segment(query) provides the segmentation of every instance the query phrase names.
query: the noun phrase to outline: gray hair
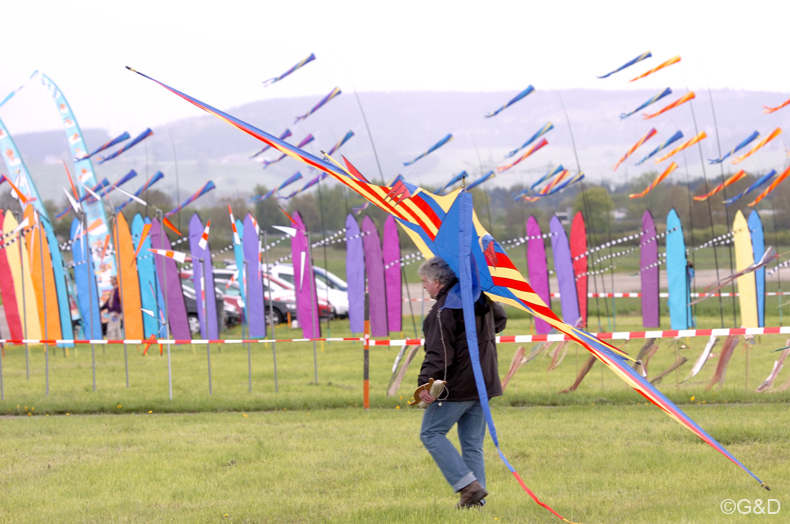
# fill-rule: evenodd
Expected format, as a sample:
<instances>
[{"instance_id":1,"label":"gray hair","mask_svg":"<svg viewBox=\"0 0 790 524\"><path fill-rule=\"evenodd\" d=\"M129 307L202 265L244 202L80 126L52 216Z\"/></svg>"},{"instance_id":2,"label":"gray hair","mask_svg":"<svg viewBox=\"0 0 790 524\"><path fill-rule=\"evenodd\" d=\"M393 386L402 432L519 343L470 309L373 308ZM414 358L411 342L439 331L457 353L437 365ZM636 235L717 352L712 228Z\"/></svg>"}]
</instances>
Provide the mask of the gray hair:
<instances>
[{"instance_id":1,"label":"gray hair","mask_svg":"<svg viewBox=\"0 0 790 524\"><path fill-rule=\"evenodd\" d=\"M449 283L455 278L455 274L445 260L439 257L434 257L424 261L419 268L418 275L429 281L437 281L443 286Z\"/></svg>"}]
</instances>

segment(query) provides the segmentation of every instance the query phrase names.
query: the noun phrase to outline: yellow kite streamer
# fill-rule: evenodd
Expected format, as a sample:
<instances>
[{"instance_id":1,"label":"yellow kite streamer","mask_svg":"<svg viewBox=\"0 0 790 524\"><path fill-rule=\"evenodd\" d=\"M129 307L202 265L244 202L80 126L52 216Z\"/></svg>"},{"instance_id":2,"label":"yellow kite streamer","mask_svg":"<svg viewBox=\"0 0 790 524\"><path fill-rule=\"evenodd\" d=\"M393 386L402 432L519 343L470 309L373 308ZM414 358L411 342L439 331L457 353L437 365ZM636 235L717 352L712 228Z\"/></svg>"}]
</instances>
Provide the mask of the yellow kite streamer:
<instances>
[{"instance_id":1,"label":"yellow kite streamer","mask_svg":"<svg viewBox=\"0 0 790 524\"><path fill-rule=\"evenodd\" d=\"M663 108L657 112L653 114L649 114L645 113L643 117L644 120L650 119L660 115L686 102L695 98L695 92L691 91Z\"/></svg>"},{"instance_id":2,"label":"yellow kite streamer","mask_svg":"<svg viewBox=\"0 0 790 524\"><path fill-rule=\"evenodd\" d=\"M672 162L668 168L651 183L645 190L640 193L636 194L630 194L629 197L631 199L641 198L648 194L651 191L672 172L678 167L676 163Z\"/></svg>"},{"instance_id":3,"label":"yellow kite streamer","mask_svg":"<svg viewBox=\"0 0 790 524\"><path fill-rule=\"evenodd\" d=\"M744 160L782 133L781 128L776 128L771 134L764 138L754 146L750 151L743 155L734 159L732 165L737 164Z\"/></svg>"},{"instance_id":4,"label":"yellow kite streamer","mask_svg":"<svg viewBox=\"0 0 790 524\"><path fill-rule=\"evenodd\" d=\"M760 201L772 191L786 178L790 175L790 167L789 167L780 175L752 202L747 206L752 207L759 203Z\"/></svg>"},{"instance_id":5,"label":"yellow kite streamer","mask_svg":"<svg viewBox=\"0 0 790 524\"><path fill-rule=\"evenodd\" d=\"M693 145L707 137L706 133L703 131L696 136L684 143L674 149L665 155L656 160L655 163L658 164L666 160L671 157L675 154Z\"/></svg>"},{"instance_id":6,"label":"yellow kite streamer","mask_svg":"<svg viewBox=\"0 0 790 524\"><path fill-rule=\"evenodd\" d=\"M649 70L641 75L634 78L629 82L635 81L642 78L649 76L651 74L671 65L672 65L681 61L681 57L678 55L654 68Z\"/></svg>"}]
</instances>

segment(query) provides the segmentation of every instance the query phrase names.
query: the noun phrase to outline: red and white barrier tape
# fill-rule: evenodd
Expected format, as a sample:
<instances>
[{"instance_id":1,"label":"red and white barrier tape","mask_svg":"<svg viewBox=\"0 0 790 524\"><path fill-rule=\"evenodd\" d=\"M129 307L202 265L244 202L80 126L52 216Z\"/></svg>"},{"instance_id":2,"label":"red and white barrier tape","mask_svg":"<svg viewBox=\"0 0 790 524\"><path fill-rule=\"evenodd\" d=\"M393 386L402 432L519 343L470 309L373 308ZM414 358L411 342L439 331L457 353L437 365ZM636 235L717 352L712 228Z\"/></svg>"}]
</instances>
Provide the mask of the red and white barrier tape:
<instances>
[{"instance_id":1,"label":"red and white barrier tape","mask_svg":"<svg viewBox=\"0 0 790 524\"><path fill-rule=\"evenodd\" d=\"M639 298L643 295L640 293L588 293L588 298ZM714 293L709 295L698 293L691 293L690 296L694 298L703 296L712 297L738 297L740 293ZM764 296L781 296L790 295L790 292L766 292ZM409 299L407 298L402 300L402 302L408 302L411 300L412 302L431 301L431 298L415 298ZM660 298L668 298L670 294L663 292L658 294ZM551 293L549 297L556 298L560 298L560 293Z\"/></svg>"}]
</instances>

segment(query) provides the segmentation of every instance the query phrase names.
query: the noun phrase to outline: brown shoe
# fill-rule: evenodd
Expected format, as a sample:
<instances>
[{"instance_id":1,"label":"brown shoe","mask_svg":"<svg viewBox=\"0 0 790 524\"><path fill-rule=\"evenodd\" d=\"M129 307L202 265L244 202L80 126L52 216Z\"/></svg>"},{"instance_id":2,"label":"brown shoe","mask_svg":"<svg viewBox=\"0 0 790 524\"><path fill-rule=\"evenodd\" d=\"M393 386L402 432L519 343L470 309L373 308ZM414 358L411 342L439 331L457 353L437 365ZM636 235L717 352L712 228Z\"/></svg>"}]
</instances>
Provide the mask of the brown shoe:
<instances>
[{"instance_id":1,"label":"brown shoe","mask_svg":"<svg viewBox=\"0 0 790 524\"><path fill-rule=\"evenodd\" d=\"M475 506L489 494L478 481L474 481L460 490L460 500L456 507L459 508L467 508Z\"/></svg>"}]
</instances>

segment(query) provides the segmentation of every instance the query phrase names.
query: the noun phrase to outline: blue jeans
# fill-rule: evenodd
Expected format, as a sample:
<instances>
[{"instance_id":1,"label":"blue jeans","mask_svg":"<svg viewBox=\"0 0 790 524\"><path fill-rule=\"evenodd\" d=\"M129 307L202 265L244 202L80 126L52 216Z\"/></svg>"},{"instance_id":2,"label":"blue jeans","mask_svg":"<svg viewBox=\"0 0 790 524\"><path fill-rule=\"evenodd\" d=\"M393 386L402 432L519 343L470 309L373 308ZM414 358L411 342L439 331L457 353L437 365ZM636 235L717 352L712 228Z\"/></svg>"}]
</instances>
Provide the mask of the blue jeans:
<instances>
[{"instance_id":1,"label":"blue jeans","mask_svg":"<svg viewBox=\"0 0 790 524\"><path fill-rule=\"evenodd\" d=\"M427 407L424 413L420 436L422 442L433 458L455 493L476 480L485 488L485 478L484 459L482 450L485 433L485 421L482 408L479 400L459 402L435 401ZM446 436L456 422L458 436L461 447L461 455Z\"/></svg>"}]
</instances>

